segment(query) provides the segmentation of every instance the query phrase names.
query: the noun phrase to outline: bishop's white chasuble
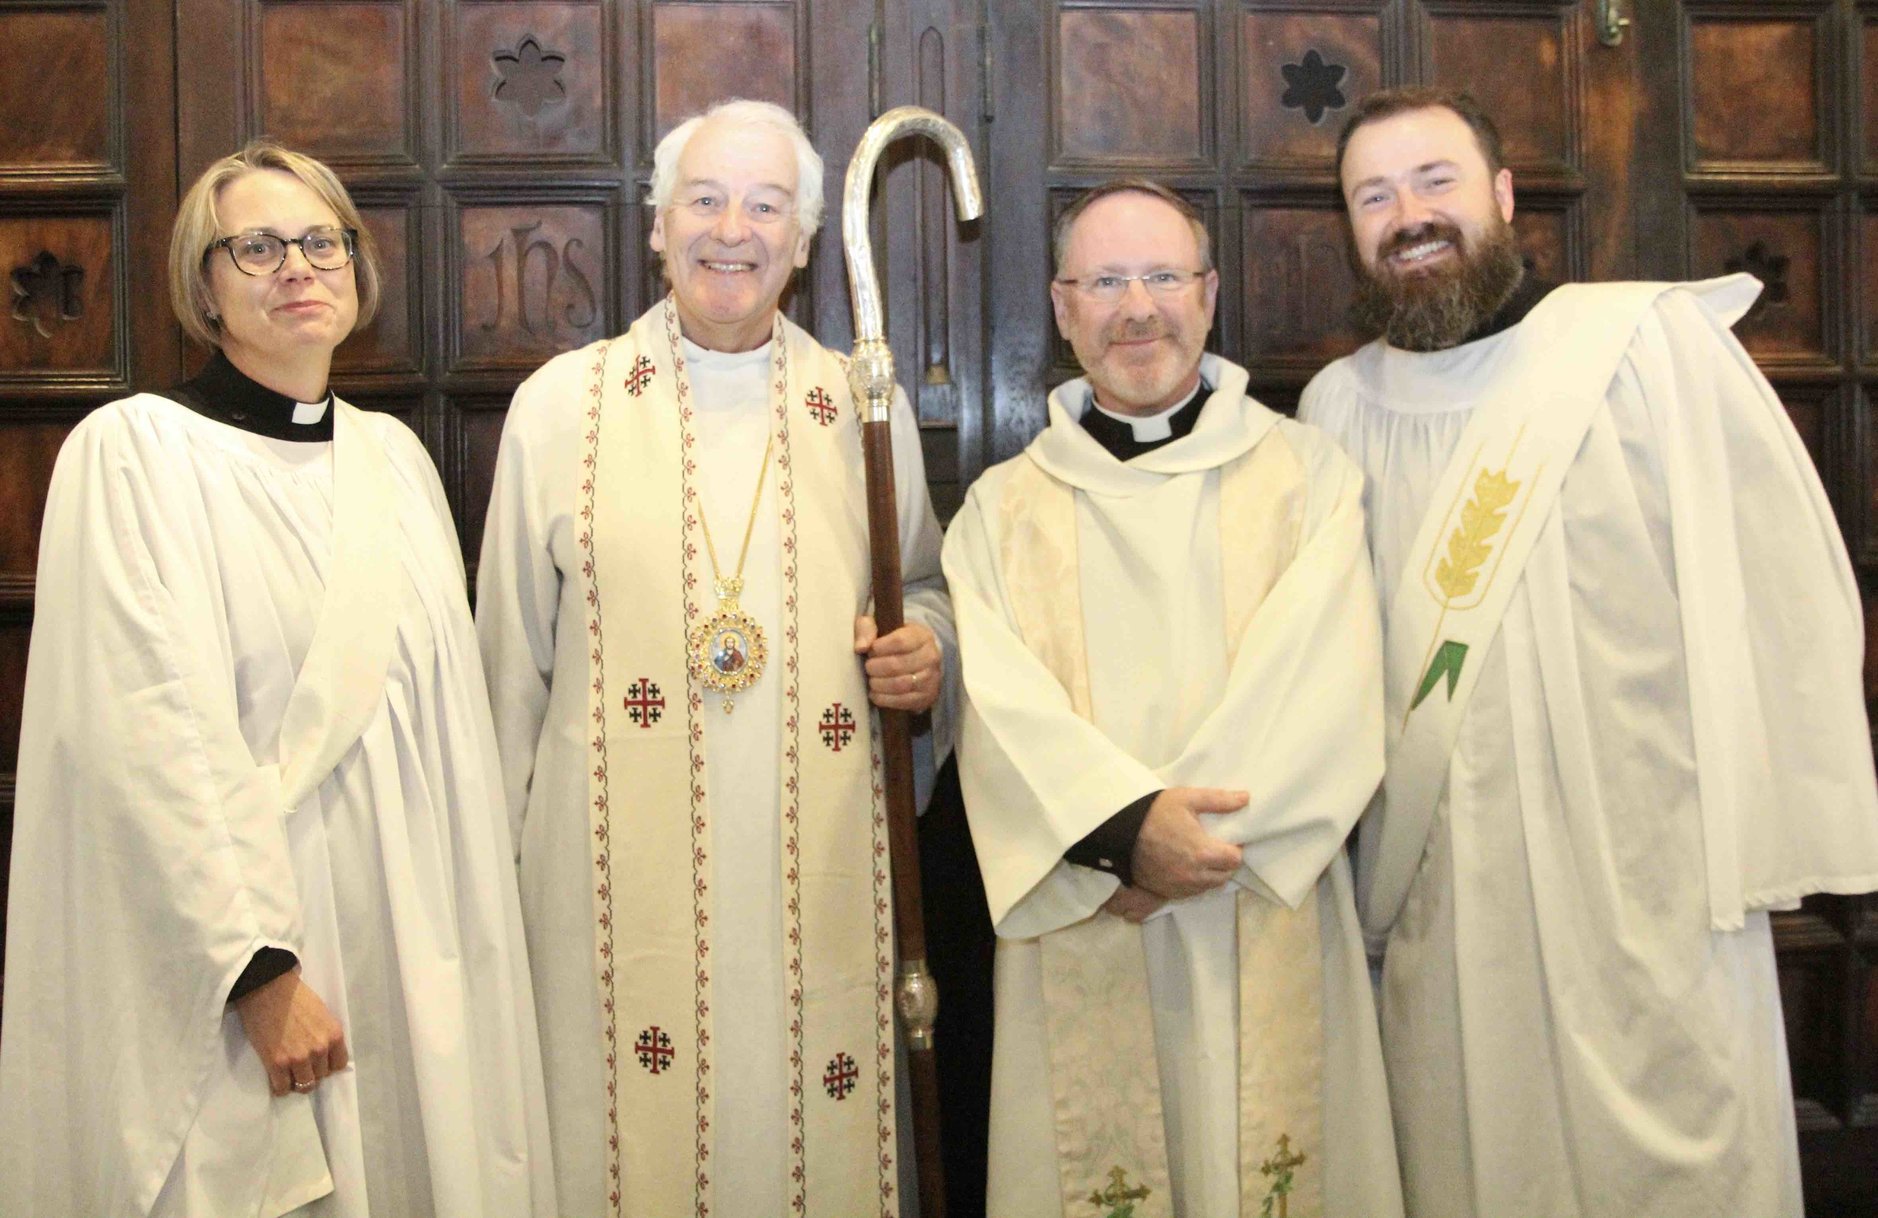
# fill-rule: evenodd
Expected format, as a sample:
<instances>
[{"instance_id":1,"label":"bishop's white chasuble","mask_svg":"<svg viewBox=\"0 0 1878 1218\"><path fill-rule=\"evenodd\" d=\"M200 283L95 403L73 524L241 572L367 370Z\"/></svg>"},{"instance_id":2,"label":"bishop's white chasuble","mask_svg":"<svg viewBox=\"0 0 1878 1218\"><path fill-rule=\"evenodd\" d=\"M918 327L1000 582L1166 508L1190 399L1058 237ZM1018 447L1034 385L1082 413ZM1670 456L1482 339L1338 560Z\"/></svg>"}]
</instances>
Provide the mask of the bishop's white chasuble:
<instances>
[{"instance_id":1,"label":"bishop's white chasuble","mask_svg":"<svg viewBox=\"0 0 1878 1218\"><path fill-rule=\"evenodd\" d=\"M1727 329L1754 298L1751 279L1557 288L1512 329L1443 353L1413 354L1374 344L1326 369L1306 391L1301 414L1335 436L1368 475L1369 539L1384 600L1392 750L1377 833L1367 819L1359 875L1368 930L1387 939L1380 1008L1409 1213L1427 1218L1799 1216L1801 1207L1790 1083L1767 913L1817 891L1858 892L1878 885L1878 808L1859 675L1863 628L1857 588L1818 479L1784 410ZM1428 712L1451 721L1444 739L1418 725Z\"/></svg>"},{"instance_id":2,"label":"bishop's white chasuble","mask_svg":"<svg viewBox=\"0 0 1878 1218\"><path fill-rule=\"evenodd\" d=\"M967 805L1000 937L989 1212L1001 1216L1126 1212L1146 1216L1390 1214L1400 1211L1373 1015L1341 842L1379 777L1381 728L1375 603L1362 554L1358 480L1331 446L1244 397L1245 371L1209 357L1203 373L1217 386L1190 435L1122 465L1076 422L1088 389L1078 381L1052 395L1050 428L1022 456L989 472L974 489L947 539L946 567L959 619L967 695L960 758ZM1064 850L1135 797L1171 784L1246 788L1249 808L1208 822L1245 849L1245 867L1225 888L1169 906L1139 927L1097 911L1118 881L1063 861Z\"/></svg>"},{"instance_id":3,"label":"bishop's white chasuble","mask_svg":"<svg viewBox=\"0 0 1878 1218\"><path fill-rule=\"evenodd\" d=\"M510 412L485 541L478 610L521 853L524 910L536 969L562 1202L595 1214L792 1213L839 1215L897 1212L900 1162L895 1137L888 863L861 660L851 651L853 617L868 608L869 575L859 431L842 361L785 320L762 351L724 355L688 345L667 301L618 338L555 359L522 387ZM903 398L894 419L908 618L951 638L916 432ZM722 574L730 575L756 505L741 608L761 631L762 675L725 699L690 676L694 661L748 673L759 657L755 631L713 632L694 656L687 637L720 609L703 532L706 517ZM726 402L723 393L756 377L760 398ZM757 492L766 442L771 464Z\"/></svg>"}]
</instances>

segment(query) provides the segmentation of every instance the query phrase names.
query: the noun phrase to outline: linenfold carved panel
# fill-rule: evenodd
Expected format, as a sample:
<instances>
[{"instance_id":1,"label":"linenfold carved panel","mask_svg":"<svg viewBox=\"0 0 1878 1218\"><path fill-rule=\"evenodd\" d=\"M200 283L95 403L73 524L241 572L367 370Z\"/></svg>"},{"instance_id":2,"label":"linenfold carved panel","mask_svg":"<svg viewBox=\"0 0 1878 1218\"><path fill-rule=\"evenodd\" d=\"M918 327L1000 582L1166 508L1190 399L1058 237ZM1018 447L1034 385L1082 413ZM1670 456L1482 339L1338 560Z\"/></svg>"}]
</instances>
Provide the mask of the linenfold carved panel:
<instances>
[{"instance_id":1,"label":"linenfold carved panel","mask_svg":"<svg viewBox=\"0 0 1878 1218\"><path fill-rule=\"evenodd\" d=\"M118 90L110 41L114 34L111 16L107 11L18 9L0 12L0 46L10 47L9 64L0 73L0 176L100 171L119 166L121 154L112 141L112 107Z\"/></svg>"},{"instance_id":2,"label":"linenfold carved panel","mask_svg":"<svg viewBox=\"0 0 1878 1218\"><path fill-rule=\"evenodd\" d=\"M1211 53L1199 12L1176 9L1093 8L1064 10L1057 20L1053 161L1098 164L1203 165L1210 154Z\"/></svg>"},{"instance_id":3,"label":"linenfold carved panel","mask_svg":"<svg viewBox=\"0 0 1878 1218\"><path fill-rule=\"evenodd\" d=\"M410 164L416 160L418 126L413 91L411 16L404 4L391 2L296 0L261 4L259 13L257 114L259 130L292 147L338 164Z\"/></svg>"},{"instance_id":4,"label":"linenfold carved panel","mask_svg":"<svg viewBox=\"0 0 1878 1218\"><path fill-rule=\"evenodd\" d=\"M445 10L446 20L454 23L446 67L452 78L446 155L453 161L472 162L546 158L611 162L607 97L609 42L603 8L595 3L502 3L460 3Z\"/></svg>"}]
</instances>

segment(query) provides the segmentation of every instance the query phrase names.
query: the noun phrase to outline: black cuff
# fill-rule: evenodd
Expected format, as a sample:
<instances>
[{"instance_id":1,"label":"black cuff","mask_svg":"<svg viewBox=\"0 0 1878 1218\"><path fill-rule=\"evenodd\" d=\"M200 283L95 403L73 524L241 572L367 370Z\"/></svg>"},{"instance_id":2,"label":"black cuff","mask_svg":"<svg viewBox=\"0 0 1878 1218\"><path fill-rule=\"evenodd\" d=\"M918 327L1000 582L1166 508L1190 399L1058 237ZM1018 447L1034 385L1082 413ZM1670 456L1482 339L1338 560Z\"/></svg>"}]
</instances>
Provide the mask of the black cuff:
<instances>
[{"instance_id":1,"label":"black cuff","mask_svg":"<svg viewBox=\"0 0 1878 1218\"><path fill-rule=\"evenodd\" d=\"M1125 885L1132 885L1132 852L1146 816L1154 800L1161 792L1157 790L1137 799L1112 816L1074 845L1064 855L1067 861L1116 876Z\"/></svg>"},{"instance_id":2,"label":"black cuff","mask_svg":"<svg viewBox=\"0 0 1878 1218\"><path fill-rule=\"evenodd\" d=\"M232 1003L298 966L297 958L291 951L270 947L264 947L257 950L234 985L227 1000Z\"/></svg>"}]
</instances>

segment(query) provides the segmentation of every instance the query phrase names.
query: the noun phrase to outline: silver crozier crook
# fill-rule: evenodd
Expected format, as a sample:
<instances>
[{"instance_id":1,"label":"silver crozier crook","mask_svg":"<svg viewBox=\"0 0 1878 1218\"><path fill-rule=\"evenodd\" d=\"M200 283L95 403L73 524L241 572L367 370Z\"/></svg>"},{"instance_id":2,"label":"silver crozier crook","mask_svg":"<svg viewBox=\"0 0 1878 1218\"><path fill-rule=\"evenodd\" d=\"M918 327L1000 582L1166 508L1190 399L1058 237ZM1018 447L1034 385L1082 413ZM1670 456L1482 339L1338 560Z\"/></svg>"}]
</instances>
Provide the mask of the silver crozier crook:
<instances>
[{"instance_id":1,"label":"silver crozier crook","mask_svg":"<svg viewBox=\"0 0 1878 1218\"><path fill-rule=\"evenodd\" d=\"M890 409L894 388L893 359L885 337L882 302L869 237L869 192L878 159L888 145L902 136L924 133L945 149L960 219L976 219L983 210L971 149L959 129L941 116L923 108L908 106L889 110L867 128L850 162L844 189L842 233L855 320L855 343L849 375L854 401L861 412L876 624L882 637L903 625L902 580L891 445ZM938 1007L937 989L926 966L910 732L906 712L880 709L883 776L890 838L895 922L899 959L894 1002L908 1041L921 1212L924 1218L943 1218L945 1210L938 1121L938 1084L933 1052L933 1027Z\"/></svg>"}]
</instances>

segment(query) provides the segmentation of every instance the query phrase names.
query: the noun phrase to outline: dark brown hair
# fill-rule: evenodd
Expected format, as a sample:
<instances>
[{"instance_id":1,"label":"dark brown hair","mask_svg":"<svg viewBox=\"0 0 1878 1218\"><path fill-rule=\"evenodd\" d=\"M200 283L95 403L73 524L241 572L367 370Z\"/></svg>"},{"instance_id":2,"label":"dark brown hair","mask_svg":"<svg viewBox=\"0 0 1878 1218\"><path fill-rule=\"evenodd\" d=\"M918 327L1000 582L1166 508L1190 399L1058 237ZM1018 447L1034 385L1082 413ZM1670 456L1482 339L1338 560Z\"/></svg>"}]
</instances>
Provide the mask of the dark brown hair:
<instances>
[{"instance_id":1,"label":"dark brown hair","mask_svg":"<svg viewBox=\"0 0 1878 1218\"><path fill-rule=\"evenodd\" d=\"M1128 193L1145 194L1169 204L1187 220L1194 233L1203 271L1212 269L1210 237L1201 213L1192 203L1162 184L1143 177L1123 177L1108 181L1087 191L1073 202L1061 213L1053 225L1052 244L1054 270L1059 276L1062 272L1070 231L1077 219L1094 203L1109 196Z\"/></svg>"},{"instance_id":2,"label":"dark brown hair","mask_svg":"<svg viewBox=\"0 0 1878 1218\"><path fill-rule=\"evenodd\" d=\"M1470 94L1456 89L1430 86L1407 86L1373 92L1359 103L1343 125L1337 144L1335 169L1340 184L1346 149L1354 133L1362 126L1413 111L1431 108L1445 108L1461 118L1473 132L1490 174L1495 175L1504 165L1503 147L1500 134L1493 120Z\"/></svg>"}]
</instances>

